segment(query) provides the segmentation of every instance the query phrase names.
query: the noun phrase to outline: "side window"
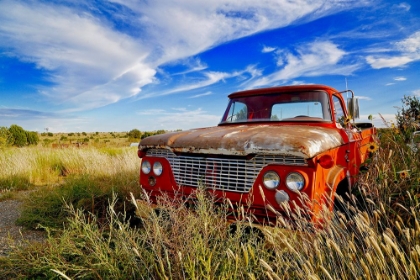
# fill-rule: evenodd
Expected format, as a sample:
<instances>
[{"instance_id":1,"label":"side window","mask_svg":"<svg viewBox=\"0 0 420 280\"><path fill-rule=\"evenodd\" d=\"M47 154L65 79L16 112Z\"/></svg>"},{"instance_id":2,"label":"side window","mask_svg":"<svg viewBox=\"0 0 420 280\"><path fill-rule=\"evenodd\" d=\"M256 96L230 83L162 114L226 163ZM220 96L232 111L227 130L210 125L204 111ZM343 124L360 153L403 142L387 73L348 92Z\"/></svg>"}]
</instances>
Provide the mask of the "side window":
<instances>
[{"instance_id":1,"label":"side window","mask_svg":"<svg viewBox=\"0 0 420 280\"><path fill-rule=\"evenodd\" d=\"M248 112L246 104L241 102L233 102L230 108L229 113L226 120L228 122L237 122L246 121L247 119Z\"/></svg>"},{"instance_id":2,"label":"side window","mask_svg":"<svg viewBox=\"0 0 420 280\"><path fill-rule=\"evenodd\" d=\"M334 110L335 121L338 122L341 120L343 120L345 116L344 115L344 111L341 103L339 98L335 96L333 96Z\"/></svg>"}]
</instances>

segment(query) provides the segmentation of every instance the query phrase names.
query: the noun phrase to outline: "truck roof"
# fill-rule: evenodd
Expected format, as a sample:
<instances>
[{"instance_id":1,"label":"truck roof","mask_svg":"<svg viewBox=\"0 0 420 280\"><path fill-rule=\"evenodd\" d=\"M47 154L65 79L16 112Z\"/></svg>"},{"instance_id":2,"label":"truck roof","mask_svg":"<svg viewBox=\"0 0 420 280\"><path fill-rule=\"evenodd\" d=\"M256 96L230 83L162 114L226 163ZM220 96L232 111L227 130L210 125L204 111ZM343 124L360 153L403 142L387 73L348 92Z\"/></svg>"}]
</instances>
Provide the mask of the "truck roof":
<instances>
[{"instance_id":1,"label":"truck roof","mask_svg":"<svg viewBox=\"0 0 420 280\"><path fill-rule=\"evenodd\" d=\"M281 86L277 87L263 88L248 90L241 91L233 93L228 96L230 98L241 97L245 96L260 95L273 94L281 92L297 92L306 91L321 90L325 91L329 93L335 92L339 92L337 90L331 87L325 85L321 85L314 84L310 85L301 85Z\"/></svg>"}]
</instances>

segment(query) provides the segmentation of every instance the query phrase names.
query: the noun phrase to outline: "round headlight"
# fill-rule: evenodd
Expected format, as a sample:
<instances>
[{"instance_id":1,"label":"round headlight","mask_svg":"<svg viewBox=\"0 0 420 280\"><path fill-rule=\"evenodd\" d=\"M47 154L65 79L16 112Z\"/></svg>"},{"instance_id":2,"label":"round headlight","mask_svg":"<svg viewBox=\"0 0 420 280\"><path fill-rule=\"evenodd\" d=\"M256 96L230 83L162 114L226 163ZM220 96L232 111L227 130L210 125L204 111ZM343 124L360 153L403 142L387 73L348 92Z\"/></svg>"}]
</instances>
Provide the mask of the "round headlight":
<instances>
[{"instance_id":1,"label":"round headlight","mask_svg":"<svg viewBox=\"0 0 420 280\"><path fill-rule=\"evenodd\" d=\"M163 168L161 163L157 161L153 164L153 172L156 176L160 176L162 174Z\"/></svg>"},{"instance_id":2,"label":"round headlight","mask_svg":"<svg viewBox=\"0 0 420 280\"><path fill-rule=\"evenodd\" d=\"M278 174L276 172L272 171L269 171L265 173L263 177L263 183L266 188L270 189L274 189L278 187L280 183L280 178Z\"/></svg>"},{"instance_id":3,"label":"round headlight","mask_svg":"<svg viewBox=\"0 0 420 280\"><path fill-rule=\"evenodd\" d=\"M289 189L293 191L299 191L303 188L305 184L305 180L303 176L300 173L294 172L290 173L289 173L286 178L286 184Z\"/></svg>"},{"instance_id":4,"label":"round headlight","mask_svg":"<svg viewBox=\"0 0 420 280\"><path fill-rule=\"evenodd\" d=\"M143 160L141 165L141 169L144 174L149 174L151 170L151 165L149 161L145 160Z\"/></svg>"},{"instance_id":5,"label":"round headlight","mask_svg":"<svg viewBox=\"0 0 420 280\"><path fill-rule=\"evenodd\" d=\"M288 202L289 200L289 195L283 190L279 190L281 191L276 191L275 198L276 202L280 205L283 203Z\"/></svg>"}]
</instances>

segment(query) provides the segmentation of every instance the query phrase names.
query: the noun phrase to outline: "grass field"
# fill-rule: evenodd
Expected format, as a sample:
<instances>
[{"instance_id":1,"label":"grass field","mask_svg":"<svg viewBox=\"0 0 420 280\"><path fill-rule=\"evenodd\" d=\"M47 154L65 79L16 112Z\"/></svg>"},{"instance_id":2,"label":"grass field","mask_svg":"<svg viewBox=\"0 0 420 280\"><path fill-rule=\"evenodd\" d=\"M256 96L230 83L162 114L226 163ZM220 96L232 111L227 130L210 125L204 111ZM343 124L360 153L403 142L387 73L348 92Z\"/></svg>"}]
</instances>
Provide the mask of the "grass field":
<instances>
[{"instance_id":1,"label":"grass field","mask_svg":"<svg viewBox=\"0 0 420 280\"><path fill-rule=\"evenodd\" d=\"M21 190L33 191L25 200L20 224L31 228L40 227L48 232L48 238L44 244L31 243L13 250L8 258L0 258L0 279L256 279L418 279L420 275L420 168L419 153L414 153L400 140L398 131L389 129L382 132L380 149L376 152L366 170L360 176L355 195L365 198L361 207L347 209L352 212L351 219L339 213L322 229L308 228L305 220L296 222L298 230L294 230L286 223L283 228L263 228L264 238L256 231L243 236L249 225L245 220L238 221L236 233L231 233L226 222L226 209L222 207L215 208L212 199L199 190L195 211L188 211L182 203L177 204L161 201L168 211L159 215L154 212L134 228L132 214L136 211L149 211L148 205L137 205L134 198L143 196L138 184L139 162L135 148L128 148L129 140L117 137L114 144L105 137L94 145L81 148L70 147L54 149L42 139L38 147L7 148L0 151L0 199L19 199ZM53 135L56 142L63 136Z\"/></svg>"}]
</instances>

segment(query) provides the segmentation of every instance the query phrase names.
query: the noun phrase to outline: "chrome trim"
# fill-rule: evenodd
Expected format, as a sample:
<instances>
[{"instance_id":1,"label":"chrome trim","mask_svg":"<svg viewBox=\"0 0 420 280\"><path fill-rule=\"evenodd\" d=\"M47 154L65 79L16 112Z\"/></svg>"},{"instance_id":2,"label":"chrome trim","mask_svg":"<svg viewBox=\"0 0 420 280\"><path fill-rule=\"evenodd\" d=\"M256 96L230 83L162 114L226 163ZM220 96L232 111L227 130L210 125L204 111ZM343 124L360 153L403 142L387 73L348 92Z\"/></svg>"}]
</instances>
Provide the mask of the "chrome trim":
<instances>
[{"instance_id":1,"label":"chrome trim","mask_svg":"<svg viewBox=\"0 0 420 280\"><path fill-rule=\"evenodd\" d=\"M149 156L166 158L169 162L176 181L179 186L188 186L195 187L204 186L218 190L244 193L248 193L262 168L271 163L287 165L307 166L305 159L301 157L280 155L258 155L249 160L238 158L217 158L197 156L178 156L171 151L166 149L149 149L145 155Z\"/></svg>"}]
</instances>

